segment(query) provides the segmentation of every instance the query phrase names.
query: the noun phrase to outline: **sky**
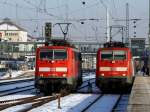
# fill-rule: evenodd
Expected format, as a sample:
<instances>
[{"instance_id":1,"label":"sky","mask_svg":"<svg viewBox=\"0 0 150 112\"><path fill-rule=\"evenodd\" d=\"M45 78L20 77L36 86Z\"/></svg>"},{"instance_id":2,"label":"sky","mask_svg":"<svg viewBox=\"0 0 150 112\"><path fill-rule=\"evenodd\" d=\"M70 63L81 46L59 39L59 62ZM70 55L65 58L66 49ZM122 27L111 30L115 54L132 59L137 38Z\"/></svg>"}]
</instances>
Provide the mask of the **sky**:
<instances>
[{"instance_id":1,"label":"sky","mask_svg":"<svg viewBox=\"0 0 150 112\"><path fill-rule=\"evenodd\" d=\"M125 21L126 15L126 3L130 4L129 5L129 17L131 20L129 23L130 27L129 28L129 36L132 37L135 35L140 38L147 38L148 30L148 20L149 14L148 7L149 1L147 0L1 0L0 3L0 18L1 22L6 17L11 19L18 24L24 28L28 31L30 35L35 36L40 36L40 37L44 34L44 30L43 30L46 22L51 22L53 26L52 29L52 36L57 37L63 37L62 31L57 23L67 23L65 22L71 23L69 26L68 31L67 38L70 38L74 40L78 39L98 41L102 41L106 40L106 7L108 8L110 17L109 22L110 20L110 25L121 25L125 26L126 25ZM121 36L121 33L117 33L118 29L114 29L112 33L113 37L113 40L119 40ZM134 19L140 19L134 24L133 18ZM62 25L63 30L65 27L65 25ZM133 27L136 26L136 28ZM135 32L136 34L133 33Z\"/></svg>"}]
</instances>

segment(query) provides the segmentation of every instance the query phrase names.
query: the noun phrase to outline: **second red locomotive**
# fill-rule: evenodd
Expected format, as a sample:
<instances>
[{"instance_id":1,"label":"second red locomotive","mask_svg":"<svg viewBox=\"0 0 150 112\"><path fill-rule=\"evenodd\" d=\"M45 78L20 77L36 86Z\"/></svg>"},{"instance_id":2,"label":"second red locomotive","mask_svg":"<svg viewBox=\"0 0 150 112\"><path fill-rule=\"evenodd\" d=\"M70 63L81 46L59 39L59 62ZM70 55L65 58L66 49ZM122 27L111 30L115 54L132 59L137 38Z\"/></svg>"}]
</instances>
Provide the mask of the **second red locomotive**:
<instances>
[{"instance_id":1,"label":"second red locomotive","mask_svg":"<svg viewBox=\"0 0 150 112\"><path fill-rule=\"evenodd\" d=\"M35 80L35 87L39 89L41 91L45 93L50 92L56 91L60 91L61 88L68 87L73 90L75 90L80 84L81 86L82 80L81 61L81 53L75 48L69 46L63 45L54 45L52 46L45 46L37 48L36 53L36 61Z\"/></svg>"},{"instance_id":2,"label":"second red locomotive","mask_svg":"<svg viewBox=\"0 0 150 112\"><path fill-rule=\"evenodd\" d=\"M96 77L96 84L101 90L105 92L110 90L114 89L118 90L121 89L124 91L126 91L130 89L134 79L134 70L132 57L131 53L130 48L125 47L123 43L119 42L111 42L104 44L104 48L99 48L99 49L97 53L97 60Z\"/></svg>"}]
</instances>

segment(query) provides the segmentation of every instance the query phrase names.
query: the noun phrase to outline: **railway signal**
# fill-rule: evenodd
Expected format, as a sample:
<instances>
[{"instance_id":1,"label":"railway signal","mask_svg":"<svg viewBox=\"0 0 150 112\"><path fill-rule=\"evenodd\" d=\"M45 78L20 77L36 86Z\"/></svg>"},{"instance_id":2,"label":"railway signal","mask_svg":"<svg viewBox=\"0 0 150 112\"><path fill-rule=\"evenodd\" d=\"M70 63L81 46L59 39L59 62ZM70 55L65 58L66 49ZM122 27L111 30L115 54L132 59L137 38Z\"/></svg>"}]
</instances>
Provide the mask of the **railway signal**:
<instances>
[{"instance_id":1,"label":"railway signal","mask_svg":"<svg viewBox=\"0 0 150 112\"><path fill-rule=\"evenodd\" d=\"M52 32L51 34L52 30L52 23L48 22L49 23L45 23L45 41L47 41L51 40Z\"/></svg>"}]
</instances>

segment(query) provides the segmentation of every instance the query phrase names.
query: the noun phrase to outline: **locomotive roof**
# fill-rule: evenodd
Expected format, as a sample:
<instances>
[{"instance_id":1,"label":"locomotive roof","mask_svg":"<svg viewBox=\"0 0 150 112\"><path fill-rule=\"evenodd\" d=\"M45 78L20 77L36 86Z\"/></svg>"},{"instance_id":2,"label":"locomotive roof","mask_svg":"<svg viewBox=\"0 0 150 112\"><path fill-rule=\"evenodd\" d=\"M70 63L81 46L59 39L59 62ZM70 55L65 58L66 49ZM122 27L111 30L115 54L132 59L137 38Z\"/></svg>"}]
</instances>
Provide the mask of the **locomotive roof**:
<instances>
[{"instance_id":1,"label":"locomotive roof","mask_svg":"<svg viewBox=\"0 0 150 112\"><path fill-rule=\"evenodd\" d=\"M125 47L125 44L122 42L111 41L109 42L104 43L104 48L108 48L117 47L122 47L120 48Z\"/></svg>"},{"instance_id":2,"label":"locomotive roof","mask_svg":"<svg viewBox=\"0 0 150 112\"><path fill-rule=\"evenodd\" d=\"M124 50L128 52L132 51L129 49L131 48L125 47L113 47L109 48L99 48L98 51L99 52L103 50L108 50L106 51L111 50Z\"/></svg>"},{"instance_id":3,"label":"locomotive roof","mask_svg":"<svg viewBox=\"0 0 150 112\"><path fill-rule=\"evenodd\" d=\"M110 47L108 48L99 48L102 50L127 50L131 48L126 47Z\"/></svg>"},{"instance_id":4,"label":"locomotive roof","mask_svg":"<svg viewBox=\"0 0 150 112\"><path fill-rule=\"evenodd\" d=\"M75 48L67 46L58 46L54 45L56 46L52 45L54 46L45 46L39 47L39 49L43 49L47 48L54 49L71 49L77 52L81 52L76 48Z\"/></svg>"},{"instance_id":5,"label":"locomotive roof","mask_svg":"<svg viewBox=\"0 0 150 112\"><path fill-rule=\"evenodd\" d=\"M75 46L66 40L60 39L55 39L57 40L53 39L50 41L50 44L53 46L63 46L75 48ZM49 42L45 42L45 46L49 46Z\"/></svg>"}]
</instances>

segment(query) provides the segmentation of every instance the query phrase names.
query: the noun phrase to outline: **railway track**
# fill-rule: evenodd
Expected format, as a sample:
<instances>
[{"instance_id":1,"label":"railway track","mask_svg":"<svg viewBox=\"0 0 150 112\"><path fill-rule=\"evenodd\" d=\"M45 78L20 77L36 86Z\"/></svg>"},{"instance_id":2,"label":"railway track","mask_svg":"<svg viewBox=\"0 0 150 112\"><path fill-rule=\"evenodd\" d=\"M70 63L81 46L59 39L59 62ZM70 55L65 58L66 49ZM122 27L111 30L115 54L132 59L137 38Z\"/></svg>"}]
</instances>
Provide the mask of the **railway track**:
<instances>
[{"instance_id":1,"label":"railway track","mask_svg":"<svg viewBox=\"0 0 150 112\"><path fill-rule=\"evenodd\" d=\"M7 80L3 81L5 80L0 81L0 97L6 97L10 95L13 95L18 94L24 92L31 91L35 89L34 87L34 83L33 78L27 78L23 79L14 79L9 81Z\"/></svg>"},{"instance_id":2,"label":"railway track","mask_svg":"<svg viewBox=\"0 0 150 112\"><path fill-rule=\"evenodd\" d=\"M17 109L20 105L20 109L22 105L31 105L26 108L23 108L18 111L22 112L26 112L34 108L38 107L51 101L55 100L60 96L56 95L52 95L54 96L36 96L25 98L18 99L14 100L1 101L0 104L0 111L7 109L7 110L11 110L11 107L14 108L13 106L16 106ZM63 97L68 95L68 93L64 94L63 92L60 97Z\"/></svg>"},{"instance_id":3,"label":"railway track","mask_svg":"<svg viewBox=\"0 0 150 112\"><path fill-rule=\"evenodd\" d=\"M0 97L1 97L14 94L22 92L27 91L34 89L34 86L33 85L29 85L24 87L19 87L8 90L0 91Z\"/></svg>"},{"instance_id":4,"label":"railway track","mask_svg":"<svg viewBox=\"0 0 150 112\"><path fill-rule=\"evenodd\" d=\"M81 93L85 94L88 93L95 94L99 94L102 92L96 87L95 82L95 78L91 78L91 79L84 81L84 82L81 87L78 88L77 93Z\"/></svg>"},{"instance_id":5,"label":"railway track","mask_svg":"<svg viewBox=\"0 0 150 112\"><path fill-rule=\"evenodd\" d=\"M122 95L115 95L118 96L114 98L116 99L112 98L114 95L109 94L111 95L111 97L109 96L104 94L100 94L96 99L84 108L81 112L91 112L93 109L94 111L95 112L103 111L101 112L105 111L106 112L115 112L115 110L117 107L121 99ZM108 103L106 104L105 105L106 99ZM111 102L113 103L110 103Z\"/></svg>"},{"instance_id":6,"label":"railway track","mask_svg":"<svg viewBox=\"0 0 150 112\"><path fill-rule=\"evenodd\" d=\"M47 97L39 96L35 96L31 97L23 98L12 100L0 101L0 111L6 109L11 108L13 106L28 104L30 103L32 105L27 108L20 111L23 112L25 112L37 107L42 105L53 100L56 100L57 99L56 95L54 96L45 96ZM16 90L19 89L23 89L21 88L14 88L16 89L12 89L11 91L15 91L14 90L18 92L10 92L8 93L10 94L4 94L4 93L0 95L0 97L11 94L16 94L14 93L25 91L27 90ZM61 97L64 96L68 95L70 93L60 93L62 94ZM85 88L89 86L87 85L83 87L81 88ZM90 80L84 82L87 82L92 80L94 79L90 79ZM32 86L31 84L31 89L32 89L35 89L33 88L35 87L32 88ZM5 91L3 92L7 92L9 91Z\"/></svg>"},{"instance_id":7,"label":"railway track","mask_svg":"<svg viewBox=\"0 0 150 112\"><path fill-rule=\"evenodd\" d=\"M31 105L29 109L29 107L22 110L20 111L22 112L26 112L26 111L41 105L48 102L57 99L53 96L42 97L40 96L34 96L32 97L20 99L15 100L7 102L7 105L5 101L5 103L1 103L0 106L1 104L0 108L0 112L1 111L5 109L8 109L14 106L20 106L24 104L29 104L30 102ZM12 103L9 103L10 102Z\"/></svg>"},{"instance_id":8,"label":"railway track","mask_svg":"<svg viewBox=\"0 0 150 112\"><path fill-rule=\"evenodd\" d=\"M1 83L1 87L4 86L8 85L7 86L14 84L20 85L17 87L17 86L13 88L1 90L0 93L0 97L9 95L14 94L21 92L30 90L34 89L34 85L32 84L30 84L26 86L21 87L23 86L19 87L19 86L23 84L21 83L28 82L29 82L33 80L34 79L29 79L25 80L20 80L14 81L10 82L12 81L6 83L6 82ZM95 79L93 78L91 79L89 79L85 81L83 82L85 83L89 82ZM78 89L80 89L84 88L88 86L88 84L87 84L82 87Z\"/></svg>"},{"instance_id":9,"label":"railway track","mask_svg":"<svg viewBox=\"0 0 150 112\"><path fill-rule=\"evenodd\" d=\"M33 76L32 78L26 78L20 79L16 78L8 80L0 80L0 86L13 84L25 82L34 81L34 80Z\"/></svg>"},{"instance_id":10,"label":"railway track","mask_svg":"<svg viewBox=\"0 0 150 112\"><path fill-rule=\"evenodd\" d=\"M92 102L85 108L80 112L85 112L95 103L104 95L102 94L100 95Z\"/></svg>"},{"instance_id":11,"label":"railway track","mask_svg":"<svg viewBox=\"0 0 150 112\"><path fill-rule=\"evenodd\" d=\"M26 112L41 106L47 103L57 99L58 97L58 95L48 96L38 95L38 94L35 96L31 97L23 98L12 100L10 100L0 101L0 111L4 112L7 111L12 111L14 109L17 111L22 112ZM112 104L111 105L111 106L109 110L114 111L120 110L119 106L118 106L119 104L122 105L120 102L121 99L123 99L121 96L123 95L116 95L112 94L112 97L105 95L106 94L101 94L99 91L97 94L96 92L97 98L95 98L95 100L90 102L86 107L86 108L83 109L82 112L90 112L93 108L97 108L93 105L99 105L99 106L100 108L102 104L100 104L105 102L111 102L111 99L116 100L112 102L114 103ZM92 90L94 90L96 86L95 85L95 79L93 78L91 79L85 80L83 86L82 86L78 89L82 89L89 90L86 88L89 88L89 83L88 83L89 81L91 85L92 83ZM60 93L62 94L61 97L67 96L65 97L69 96L69 93ZM86 96L87 92L88 94L90 93L94 94L94 91L88 92L90 91L87 91L83 92ZM83 93L81 92L78 92L73 95L79 94L81 94ZM109 97L110 97L110 101L109 100L105 101L104 99L109 99ZM115 96L115 99L111 98L114 97ZM96 111L94 112L98 112L100 111ZM19 110L16 109L19 108ZM100 103L99 102L101 101L101 103ZM104 108L107 109L109 108Z\"/></svg>"},{"instance_id":12,"label":"railway track","mask_svg":"<svg viewBox=\"0 0 150 112\"><path fill-rule=\"evenodd\" d=\"M54 95L52 96L35 96L27 98L23 98L14 100L9 100L2 102L0 102L0 111L4 112L7 111L14 109L20 112L26 112L41 106L47 103L57 99L58 97L58 95ZM109 94L111 95L104 94L100 94L98 95L97 93L97 97L91 102L90 100L90 103L86 106L87 107L83 109L82 112L91 112L91 111L94 107L96 110L96 106L93 105L98 105L99 109L97 107L97 110L101 110L101 108L103 112L103 110L107 110L109 111L108 112L110 112L109 110L114 111L118 109L115 109L118 107L119 103L122 98L121 96L123 95L119 95ZM69 94L67 92L66 94L62 93L64 94L60 97L64 97L64 96L68 97ZM107 105L107 106L102 106L104 102L108 102ZM22 108L23 105L27 105L25 107L27 108ZM20 110L15 109L17 108L20 108ZM76 95L78 95L78 93L73 94ZM93 111L96 112L100 112L98 111ZM109 109L108 108L108 104L109 105ZM69 97L68 99L70 99ZM123 110L122 112L124 112ZM110 103L111 102L113 103ZM16 107L13 107L14 106Z\"/></svg>"},{"instance_id":13,"label":"railway track","mask_svg":"<svg viewBox=\"0 0 150 112\"><path fill-rule=\"evenodd\" d=\"M60 108L58 108L57 101L54 101L50 102L47 104L37 108L33 108L35 109L31 110L31 112L40 112L42 110L48 112L46 111L51 111L53 112L58 111L69 112L75 110L75 112L114 112L119 111L116 109L119 104L120 100L121 100L122 96L121 94L115 94L117 95L111 94L108 95L106 94L93 95L87 94L88 95L84 94L73 94L68 96L62 98L61 104ZM81 102L76 104L76 100L78 103L78 97L81 96L83 97L83 95L88 97L84 97L84 100L81 100ZM118 110L121 112L127 112L124 110ZM124 109L126 106L128 105L124 105ZM70 99L70 102L67 102L67 100L69 101ZM72 102L74 101L74 103L70 103ZM86 100L89 99L91 100ZM69 109L66 109L67 108Z\"/></svg>"}]
</instances>

